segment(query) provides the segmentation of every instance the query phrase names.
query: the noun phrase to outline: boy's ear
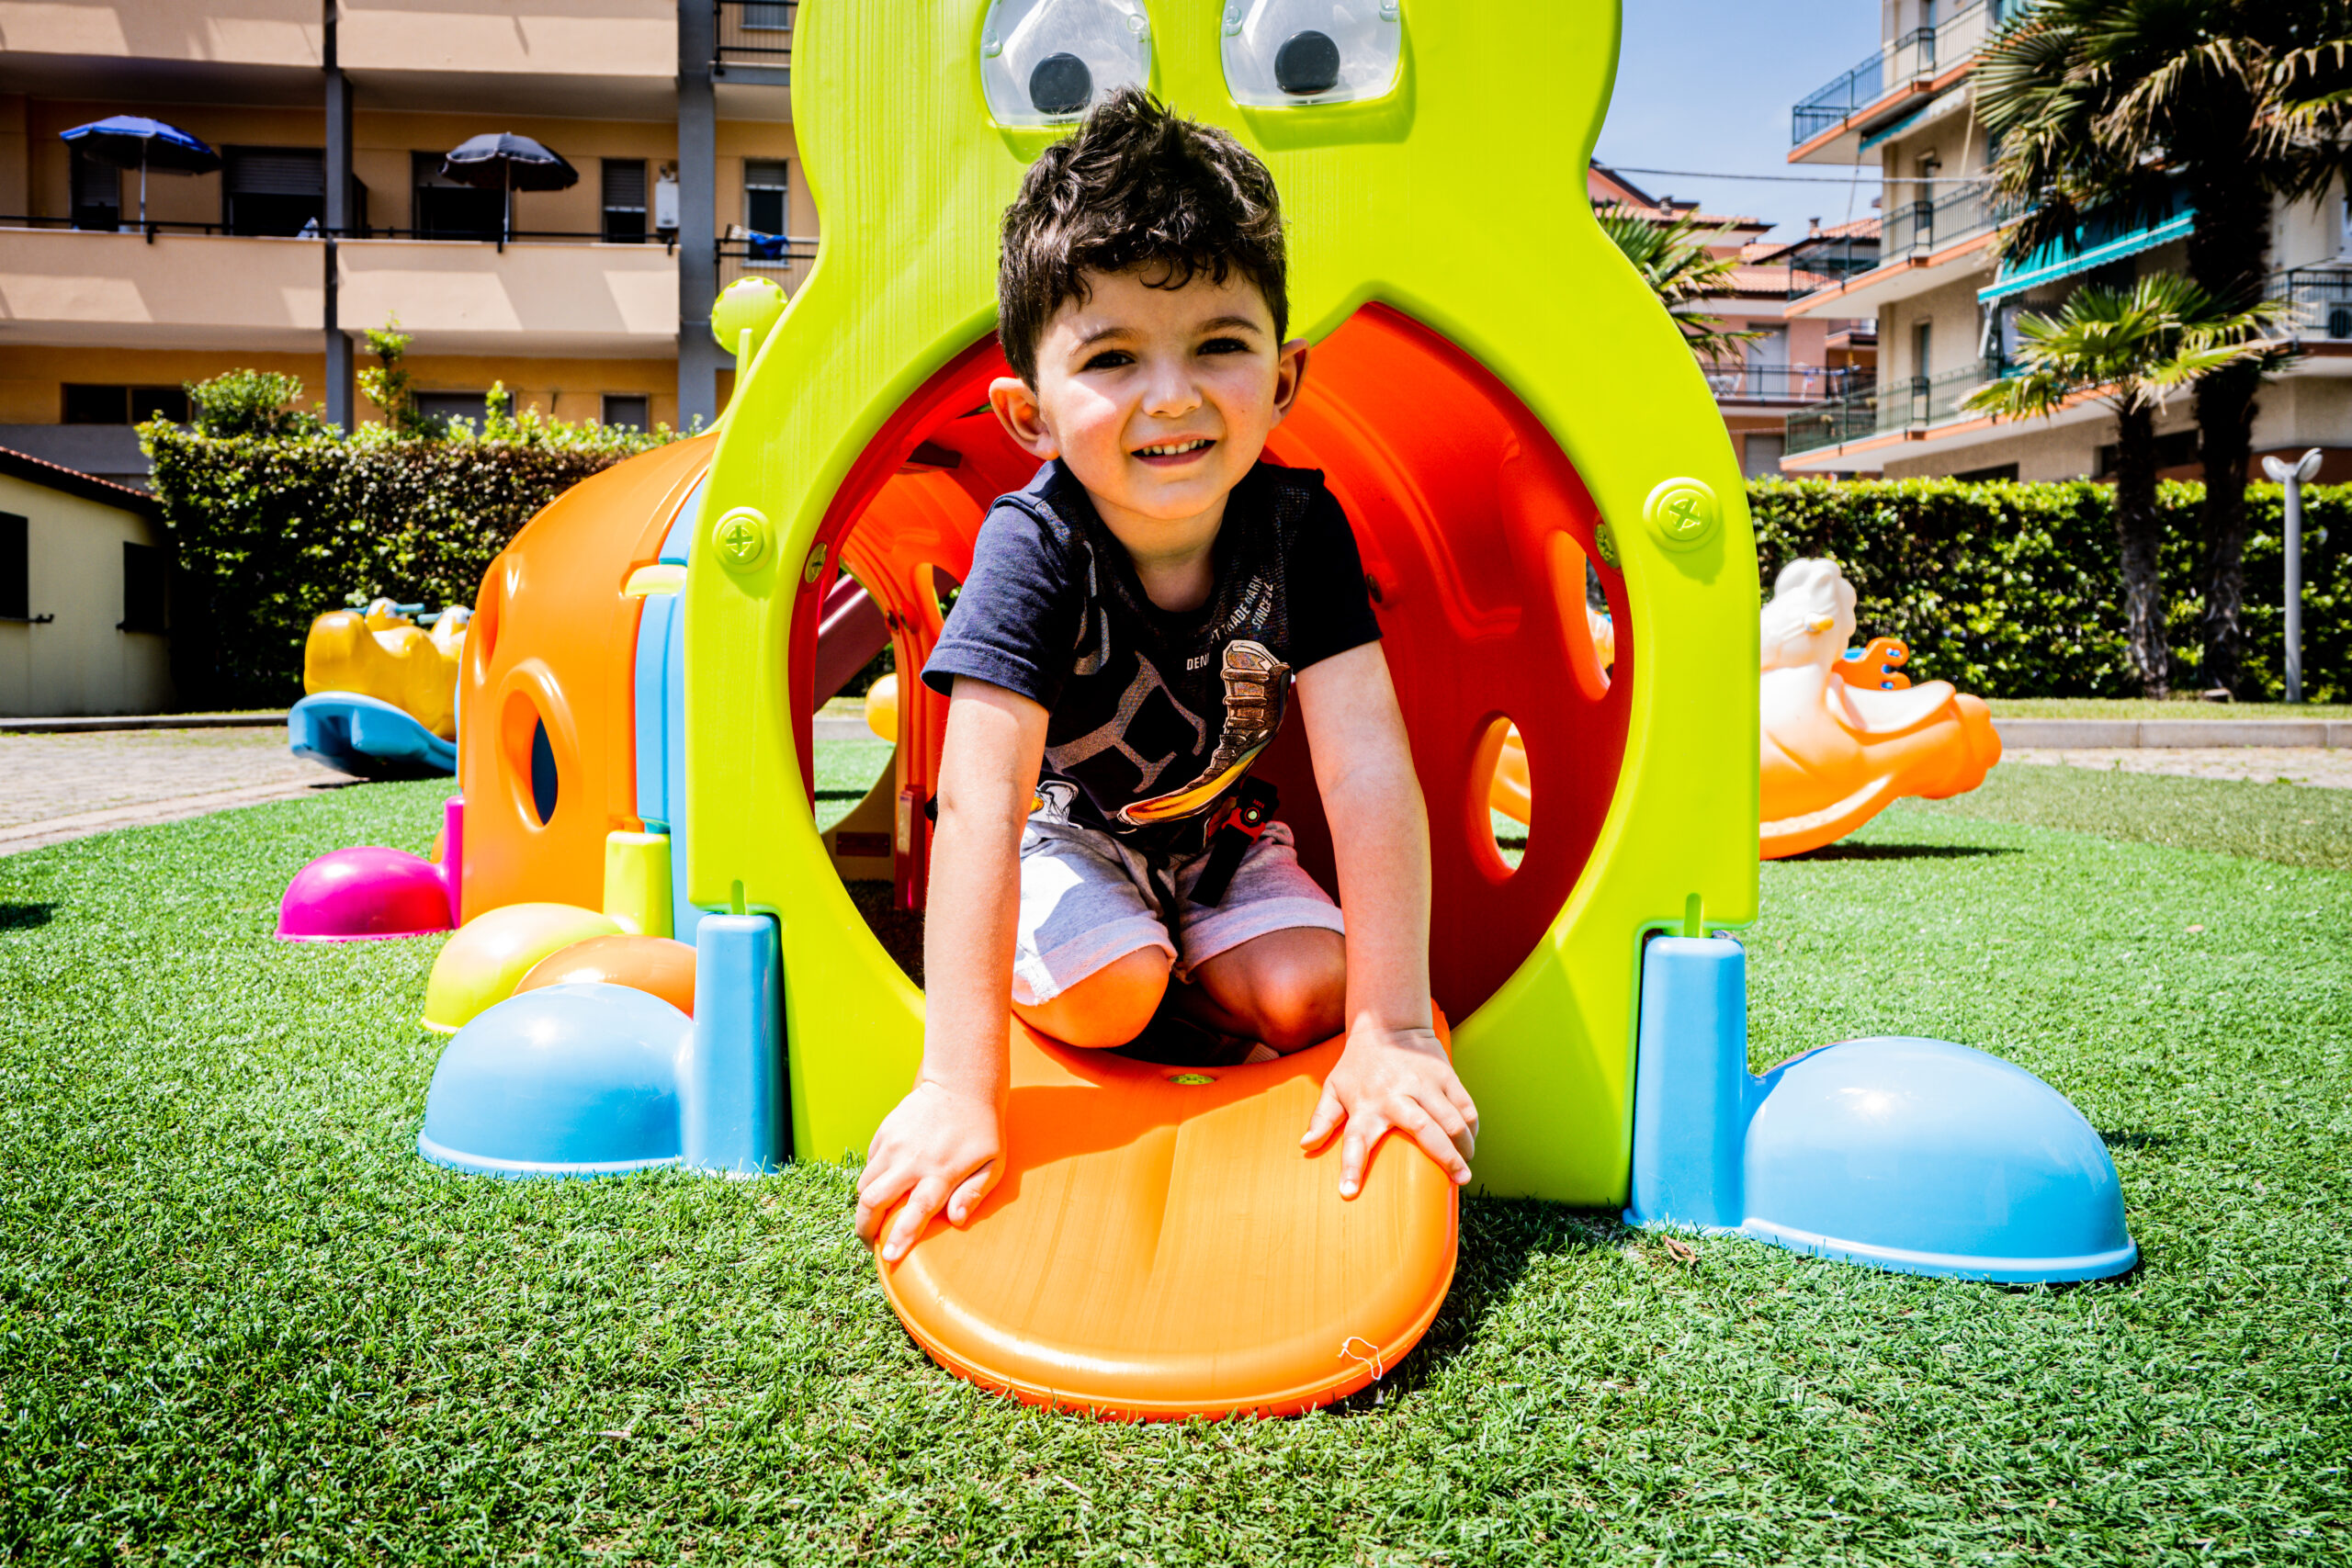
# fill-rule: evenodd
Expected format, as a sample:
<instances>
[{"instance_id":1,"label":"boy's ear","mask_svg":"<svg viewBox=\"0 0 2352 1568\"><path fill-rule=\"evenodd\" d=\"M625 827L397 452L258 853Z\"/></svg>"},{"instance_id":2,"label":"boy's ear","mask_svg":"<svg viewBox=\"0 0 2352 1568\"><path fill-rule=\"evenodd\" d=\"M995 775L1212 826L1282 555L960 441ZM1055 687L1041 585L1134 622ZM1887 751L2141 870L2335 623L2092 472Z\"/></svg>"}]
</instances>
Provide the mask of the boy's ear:
<instances>
[{"instance_id":1,"label":"boy's ear","mask_svg":"<svg viewBox=\"0 0 2352 1568\"><path fill-rule=\"evenodd\" d=\"M1308 343L1304 338L1288 340L1278 350L1277 378L1273 400L1274 423L1279 423L1292 407L1305 380L1308 353Z\"/></svg>"},{"instance_id":2,"label":"boy's ear","mask_svg":"<svg viewBox=\"0 0 2352 1568\"><path fill-rule=\"evenodd\" d=\"M994 379L989 386L989 403L1001 426L1018 446L1043 462L1058 457L1058 443L1044 422L1035 390L1019 377L1006 377Z\"/></svg>"}]
</instances>

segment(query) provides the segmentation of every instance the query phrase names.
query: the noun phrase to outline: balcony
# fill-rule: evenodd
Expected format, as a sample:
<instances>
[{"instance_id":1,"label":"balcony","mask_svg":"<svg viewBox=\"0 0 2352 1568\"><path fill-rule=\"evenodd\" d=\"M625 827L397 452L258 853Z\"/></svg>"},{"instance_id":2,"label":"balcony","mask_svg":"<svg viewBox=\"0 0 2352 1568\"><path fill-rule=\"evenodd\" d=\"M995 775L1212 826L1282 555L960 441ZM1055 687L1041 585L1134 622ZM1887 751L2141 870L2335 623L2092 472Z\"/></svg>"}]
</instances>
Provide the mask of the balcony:
<instances>
[{"instance_id":1,"label":"balcony","mask_svg":"<svg viewBox=\"0 0 2352 1568\"><path fill-rule=\"evenodd\" d=\"M517 239L507 243L402 239L346 240L341 243L340 322L348 331L393 318L416 339L416 352L516 355L537 357L665 357L674 351L680 316L677 261L661 245Z\"/></svg>"},{"instance_id":2,"label":"balcony","mask_svg":"<svg viewBox=\"0 0 2352 1568\"><path fill-rule=\"evenodd\" d=\"M1986 359L1935 378L1906 378L1860 389L1787 418L1785 452L1790 457L1866 439L1929 429L1960 416L1960 404L1972 390L2007 373L1999 360Z\"/></svg>"},{"instance_id":3,"label":"balcony","mask_svg":"<svg viewBox=\"0 0 2352 1568\"><path fill-rule=\"evenodd\" d=\"M1941 85L1940 77L1961 72L2017 7L2019 0L1969 0L1939 24L1905 33L1850 70L1798 103L1792 111L1792 161L1850 162L1859 153L1860 134L1886 123ZM1847 146L1845 132L1852 133L1853 146Z\"/></svg>"},{"instance_id":4,"label":"balcony","mask_svg":"<svg viewBox=\"0 0 2352 1568\"><path fill-rule=\"evenodd\" d=\"M2294 312L2293 334L2303 341L2352 342L2352 270L2335 268L2296 268L2272 275L2265 297L2289 306Z\"/></svg>"},{"instance_id":5,"label":"balcony","mask_svg":"<svg viewBox=\"0 0 2352 1568\"><path fill-rule=\"evenodd\" d=\"M795 293L807 277L815 262L818 246L817 239L757 234L734 227L718 244L716 291L722 291L729 285L746 276L764 277L777 284L788 295Z\"/></svg>"},{"instance_id":6,"label":"balcony","mask_svg":"<svg viewBox=\"0 0 2352 1568\"><path fill-rule=\"evenodd\" d=\"M1946 248L1969 236L1988 231L1996 225L1990 184L1965 186L1939 199L1913 202L1895 207L1886 214L1884 254L1891 259L1905 254Z\"/></svg>"},{"instance_id":7,"label":"balcony","mask_svg":"<svg viewBox=\"0 0 2352 1568\"><path fill-rule=\"evenodd\" d=\"M1847 397L1859 383L1867 383L1873 374L1870 369L1836 368L1802 365L1755 364L1702 367L1718 403L1813 403Z\"/></svg>"},{"instance_id":8,"label":"balcony","mask_svg":"<svg viewBox=\"0 0 2352 1568\"><path fill-rule=\"evenodd\" d=\"M228 348L315 352L320 343L324 300L323 247L312 241L168 231L164 225L131 232L31 227L27 220L0 220L0 342L142 348Z\"/></svg>"},{"instance_id":9,"label":"balcony","mask_svg":"<svg viewBox=\"0 0 2352 1568\"><path fill-rule=\"evenodd\" d=\"M714 0L717 16L715 77L788 83L792 34L797 18L797 0Z\"/></svg>"}]
</instances>

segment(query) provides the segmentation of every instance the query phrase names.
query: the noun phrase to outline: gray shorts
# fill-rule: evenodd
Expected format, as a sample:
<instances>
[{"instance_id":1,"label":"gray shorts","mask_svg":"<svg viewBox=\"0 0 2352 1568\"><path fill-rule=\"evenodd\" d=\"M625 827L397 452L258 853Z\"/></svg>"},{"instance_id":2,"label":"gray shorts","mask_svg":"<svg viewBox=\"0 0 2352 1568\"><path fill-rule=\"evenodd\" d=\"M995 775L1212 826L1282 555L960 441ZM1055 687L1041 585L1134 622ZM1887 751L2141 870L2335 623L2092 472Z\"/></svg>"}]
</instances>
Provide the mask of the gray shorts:
<instances>
[{"instance_id":1,"label":"gray shorts","mask_svg":"<svg viewBox=\"0 0 2352 1568\"><path fill-rule=\"evenodd\" d=\"M1039 812L1029 818L1021 846L1020 907L1012 998L1022 1006L1039 1006L1127 953L1156 946L1169 953L1178 979L1189 978L1189 969L1231 948L1276 931L1304 927L1345 933L1340 910L1298 863L1290 829L1279 821L1269 823L1240 861L1222 902L1208 908L1184 897L1204 867L1205 856L1178 865L1175 918L1168 919L1144 862L1112 835Z\"/></svg>"}]
</instances>

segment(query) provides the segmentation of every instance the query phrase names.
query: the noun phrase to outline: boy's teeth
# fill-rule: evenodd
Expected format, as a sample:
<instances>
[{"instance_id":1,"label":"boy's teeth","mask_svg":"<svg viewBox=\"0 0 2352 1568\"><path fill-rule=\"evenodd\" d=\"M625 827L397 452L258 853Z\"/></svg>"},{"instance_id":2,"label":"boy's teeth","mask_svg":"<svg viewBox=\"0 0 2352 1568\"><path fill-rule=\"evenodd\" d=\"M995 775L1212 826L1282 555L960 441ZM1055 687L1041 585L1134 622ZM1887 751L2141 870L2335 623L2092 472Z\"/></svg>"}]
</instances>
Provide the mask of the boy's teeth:
<instances>
[{"instance_id":1,"label":"boy's teeth","mask_svg":"<svg viewBox=\"0 0 2352 1568\"><path fill-rule=\"evenodd\" d=\"M1205 446L1208 443L1205 438L1195 438L1186 441L1152 445L1140 449L1139 455L1148 456L1180 455Z\"/></svg>"}]
</instances>

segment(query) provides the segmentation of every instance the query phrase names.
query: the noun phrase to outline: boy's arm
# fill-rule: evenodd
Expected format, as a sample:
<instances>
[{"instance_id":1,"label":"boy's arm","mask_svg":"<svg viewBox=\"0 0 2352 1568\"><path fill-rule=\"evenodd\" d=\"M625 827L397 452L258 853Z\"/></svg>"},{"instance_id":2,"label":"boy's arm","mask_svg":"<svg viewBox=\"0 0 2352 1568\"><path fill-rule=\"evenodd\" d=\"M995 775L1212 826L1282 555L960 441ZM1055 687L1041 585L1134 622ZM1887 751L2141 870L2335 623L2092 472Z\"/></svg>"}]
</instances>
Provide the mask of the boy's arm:
<instances>
[{"instance_id":1,"label":"boy's arm","mask_svg":"<svg viewBox=\"0 0 2352 1568\"><path fill-rule=\"evenodd\" d=\"M872 1242L890 1204L906 1198L882 1249L887 1261L899 1258L943 1206L951 1223L961 1224L1001 1174L1003 1112L1007 1092L1010 992L1019 894L1019 845L1039 774L1048 716L1042 705L970 676L956 681L943 751L925 928L926 1028L923 1059L915 1086L876 1132L859 1183L855 1232Z\"/></svg>"},{"instance_id":2,"label":"boy's arm","mask_svg":"<svg viewBox=\"0 0 2352 1568\"><path fill-rule=\"evenodd\" d=\"M1382 647L1374 641L1321 660L1303 670L1296 680L1317 783L1332 835L1346 925L1347 1044L1327 1082L1302 1144L1312 1150L1345 1121L1340 1178L1342 1196L1355 1195L1373 1148L1392 1127L1412 1137L1458 1184L1468 1182L1478 1114L1434 1033L1428 972L1430 874L1426 811Z\"/></svg>"}]
</instances>

